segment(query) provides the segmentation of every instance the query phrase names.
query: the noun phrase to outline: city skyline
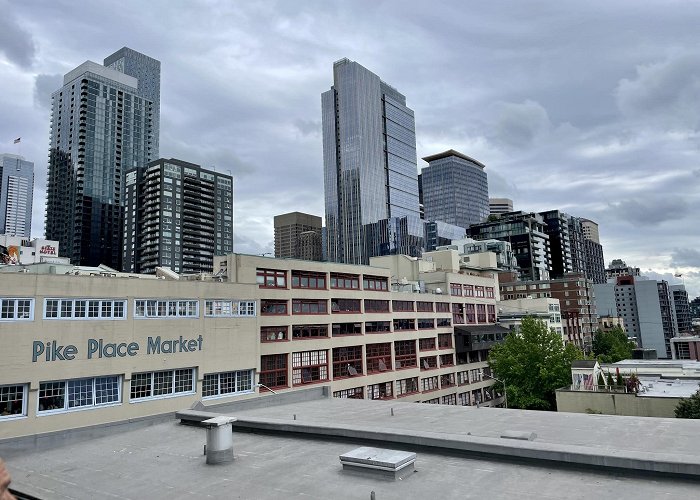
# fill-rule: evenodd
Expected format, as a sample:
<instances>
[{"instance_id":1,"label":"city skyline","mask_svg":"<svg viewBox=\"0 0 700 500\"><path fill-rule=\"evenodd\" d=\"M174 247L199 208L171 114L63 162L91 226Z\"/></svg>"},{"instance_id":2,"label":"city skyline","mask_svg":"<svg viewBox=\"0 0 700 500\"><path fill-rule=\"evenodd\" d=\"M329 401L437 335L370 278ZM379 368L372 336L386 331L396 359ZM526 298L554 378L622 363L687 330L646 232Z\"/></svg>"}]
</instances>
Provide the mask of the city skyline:
<instances>
[{"instance_id":1,"label":"city skyline","mask_svg":"<svg viewBox=\"0 0 700 500\"><path fill-rule=\"evenodd\" d=\"M270 4L174 7L97 4L79 10L58 4L14 5L2 1L6 41L0 43L0 62L5 72L0 112L6 118L0 125L0 152L22 155L36 166L33 236L40 236L43 227L50 93L60 86L60 77L87 59L97 60L125 45L163 61L160 155L183 158L233 174L236 179L236 251L259 253L272 250L272 216L294 210L323 215L323 195L320 93L327 90L331 64L344 56L356 61L402 90L415 113L419 157L454 148L489 165L489 196L513 198L515 208L530 211L557 209L598 222L607 262L617 257L674 283L673 274L682 274L692 297L697 295L700 259L692 226L698 179L697 141L700 118L695 103L700 92L693 82L697 77L700 6L683 4L670 9L664 4L602 3L561 7L557 4L482 6L468 11L457 3L444 3L439 11L421 4L369 3L338 5L311 2L299 5ZM391 23L376 22L390 13ZM139 23L126 12L139 12ZM98 36L89 26L102 26ZM50 29L58 23L66 29Z\"/></svg>"}]
</instances>

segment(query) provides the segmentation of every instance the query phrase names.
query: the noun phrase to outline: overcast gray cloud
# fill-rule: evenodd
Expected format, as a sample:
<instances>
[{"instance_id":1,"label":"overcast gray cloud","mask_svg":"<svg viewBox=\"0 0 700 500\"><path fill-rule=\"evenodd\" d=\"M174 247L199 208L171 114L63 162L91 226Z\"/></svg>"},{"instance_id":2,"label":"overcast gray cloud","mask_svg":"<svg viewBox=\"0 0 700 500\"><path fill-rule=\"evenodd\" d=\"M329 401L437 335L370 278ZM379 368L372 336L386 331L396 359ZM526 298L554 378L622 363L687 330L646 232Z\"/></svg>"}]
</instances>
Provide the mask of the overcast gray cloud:
<instances>
[{"instance_id":1,"label":"overcast gray cloud","mask_svg":"<svg viewBox=\"0 0 700 500\"><path fill-rule=\"evenodd\" d=\"M543 210L557 208L598 221L607 262L616 257L665 277L681 271L692 296L700 293L700 262L690 252L699 247L695 210L700 200L700 3L680 1L561 2L549 0L466 3L455 0L433 4L416 0L330 2L323 0L233 2L210 0L179 2L125 0L121 2L50 0L0 3L0 117L0 152L20 153L36 163L34 234L42 233L51 94L61 84L61 76L88 59L98 62L125 44L162 61L160 156L174 157L235 174L235 249L250 253L272 252L272 216L295 209L323 216L323 181L320 94L332 85L332 62L345 56L359 62L404 93L416 117L418 159L452 147L486 164L491 195L512 197L517 210ZM11 142L21 135L20 146Z\"/></svg>"}]
</instances>

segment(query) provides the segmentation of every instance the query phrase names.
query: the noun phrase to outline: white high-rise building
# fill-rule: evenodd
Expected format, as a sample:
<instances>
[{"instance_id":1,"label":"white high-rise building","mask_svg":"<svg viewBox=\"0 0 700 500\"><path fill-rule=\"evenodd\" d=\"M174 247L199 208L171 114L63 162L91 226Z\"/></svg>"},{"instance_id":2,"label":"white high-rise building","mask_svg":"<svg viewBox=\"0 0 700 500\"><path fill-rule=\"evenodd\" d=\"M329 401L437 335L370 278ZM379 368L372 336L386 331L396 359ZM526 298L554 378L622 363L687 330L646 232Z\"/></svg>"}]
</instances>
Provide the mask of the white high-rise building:
<instances>
[{"instance_id":1,"label":"white high-rise building","mask_svg":"<svg viewBox=\"0 0 700 500\"><path fill-rule=\"evenodd\" d=\"M34 174L34 164L17 155L5 154L0 154L0 233L29 239L31 235L32 209Z\"/></svg>"}]
</instances>

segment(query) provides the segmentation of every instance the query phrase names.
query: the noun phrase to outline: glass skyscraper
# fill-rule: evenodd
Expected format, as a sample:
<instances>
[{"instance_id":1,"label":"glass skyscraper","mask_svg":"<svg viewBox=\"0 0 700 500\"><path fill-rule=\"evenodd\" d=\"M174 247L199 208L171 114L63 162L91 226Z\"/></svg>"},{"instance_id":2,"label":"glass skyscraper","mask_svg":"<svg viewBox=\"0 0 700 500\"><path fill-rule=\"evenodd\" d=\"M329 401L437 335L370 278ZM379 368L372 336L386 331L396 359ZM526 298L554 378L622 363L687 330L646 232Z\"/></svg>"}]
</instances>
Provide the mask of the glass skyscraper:
<instances>
[{"instance_id":1,"label":"glass skyscraper","mask_svg":"<svg viewBox=\"0 0 700 500\"><path fill-rule=\"evenodd\" d=\"M327 243L327 257L329 261L356 264L367 264L371 256L393 253L406 249L415 255L423 245L422 240L424 236L419 211L414 113L406 104L406 97L384 82L379 77L356 62L344 58L334 63L334 85L322 95L323 148Z\"/></svg>"},{"instance_id":2,"label":"glass skyscraper","mask_svg":"<svg viewBox=\"0 0 700 500\"><path fill-rule=\"evenodd\" d=\"M32 209L34 177L34 164L17 155L5 154L0 154L0 234L22 237L29 239L31 235Z\"/></svg>"},{"instance_id":3,"label":"glass skyscraper","mask_svg":"<svg viewBox=\"0 0 700 500\"><path fill-rule=\"evenodd\" d=\"M136 167L143 168L150 161L158 157L160 62L127 48L123 48L105 59L105 65L87 61L64 76L63 88L52 94L52 111L49 166L47 186L46 238L60 241L61 256L69 257L75 265L106 265L121 270L121 256L122 226L125 172Z\"/></svg>"}]
</instances>

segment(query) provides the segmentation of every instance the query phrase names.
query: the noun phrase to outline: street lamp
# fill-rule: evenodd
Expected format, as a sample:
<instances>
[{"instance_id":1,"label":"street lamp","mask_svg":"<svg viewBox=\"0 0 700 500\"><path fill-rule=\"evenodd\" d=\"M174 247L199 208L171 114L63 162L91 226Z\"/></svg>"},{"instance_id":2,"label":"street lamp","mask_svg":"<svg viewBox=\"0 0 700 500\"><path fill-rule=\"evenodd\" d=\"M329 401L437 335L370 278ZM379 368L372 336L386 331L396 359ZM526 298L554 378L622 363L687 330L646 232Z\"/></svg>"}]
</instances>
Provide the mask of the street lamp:
<instances>
[{"instance_id":1,"label":"street lamp","mask_svg":"<svg viewBox=\"0 0 700 500\"><path fill-rule=\"evenodd\" d=\"M508 408L507 397L506 383L505 380L501 380L493 376L482 373L482 377L484 377L492 379L503 384L504 394L504 405L506 409Z\"/></svg>"}]
</instances>

